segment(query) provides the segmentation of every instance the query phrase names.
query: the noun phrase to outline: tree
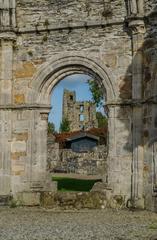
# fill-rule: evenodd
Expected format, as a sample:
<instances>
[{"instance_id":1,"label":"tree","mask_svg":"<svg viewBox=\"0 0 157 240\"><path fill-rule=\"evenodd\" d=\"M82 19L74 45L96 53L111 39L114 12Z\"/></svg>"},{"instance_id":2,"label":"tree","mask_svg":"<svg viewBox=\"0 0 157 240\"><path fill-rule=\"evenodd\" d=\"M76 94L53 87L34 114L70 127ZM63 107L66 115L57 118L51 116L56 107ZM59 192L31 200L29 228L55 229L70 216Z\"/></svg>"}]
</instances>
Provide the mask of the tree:
<instances>
[{"instance_id":1,"label":"tree","mask_svg":"<svg viewBox=\"0 0 157 240\"><path fill-rule=\"evenodd\" d=\"M70 130L70 121L69 123L68 119L64 118L61 123L60 126L60 131L61 133L65 132L69 132Z\"/></svg>"},{"instance_id":2,"label":"tree","mask_svg":"<svg viewBox=\"0 0 157 240\"><path fill-rule=\"evenodd\" d=\"M92 97L93 101L96 105L96 107L102 107L103 103L103 90L101 89L96 81L92 79L90 79L89 81L88 79L89 88L92 94Z\"/></svg>"},{"instance_id":3,"label":"tree","mask_svg":"<svg viewBox=\"0 0 157 240\"><path fill-rule=\"evenodd\" d=\"M98 123L98 128L103 128L107 127L107 121L108 123L107 118L108 117L104 116L101 112L96 112L96 116Z\"/></svg>"},{"instance_id":4,"label":"tree","mask_svg":"<svg viewBox=\"0 0 157 240\"><path fill-rule=\"evenodd\" d=\"M53 122L48 122L48 133L55 133L55 126Z\"/></svg>"}]
</instances>

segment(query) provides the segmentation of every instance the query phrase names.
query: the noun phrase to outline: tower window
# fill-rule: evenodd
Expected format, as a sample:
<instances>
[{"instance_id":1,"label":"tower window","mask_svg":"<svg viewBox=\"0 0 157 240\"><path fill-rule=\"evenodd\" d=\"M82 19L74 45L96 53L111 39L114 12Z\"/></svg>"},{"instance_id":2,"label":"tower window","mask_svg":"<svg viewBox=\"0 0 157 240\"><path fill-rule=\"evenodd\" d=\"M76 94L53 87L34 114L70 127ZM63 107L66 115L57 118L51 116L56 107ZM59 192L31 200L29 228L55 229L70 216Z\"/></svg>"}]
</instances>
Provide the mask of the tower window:
<instances>
[{"instance_id":1,"label":"tower window","mask_svg":"<svg viewBox=\"0 0 157 240\"><path fill-rule=\"evenodd\" d=\"M84 110L84 106L82 105L80 105L80 112L83 112Z\"/></svg>"},{"instance_id":2,"label":"tower window","mask_svg":"<svg viewBox=\"0 0 157 240\"><path fill-rule=\"evenodd\" d=\"M70 99L72 102L73 99L73 95L70 95Z\"/></svg>"},{"instance_id":3,"label":"tower window","mask_svg":"<svg viewBox=\"0 0 157 240\"><path fill-rule=\"evenodd\" d=\"M79 128L84 131L85 127L84 125L79 125Z\"/></svg>"},{"instance_id":4,"label":"tower window","mask_svg":"<svg viewBox=\"0 0 157 240\"><path fill-rule=\"evenodd\" d=\"M84 116L85 115L81 114L79 116L80 121L84 121Z\"/></svg>"}]
</instances>

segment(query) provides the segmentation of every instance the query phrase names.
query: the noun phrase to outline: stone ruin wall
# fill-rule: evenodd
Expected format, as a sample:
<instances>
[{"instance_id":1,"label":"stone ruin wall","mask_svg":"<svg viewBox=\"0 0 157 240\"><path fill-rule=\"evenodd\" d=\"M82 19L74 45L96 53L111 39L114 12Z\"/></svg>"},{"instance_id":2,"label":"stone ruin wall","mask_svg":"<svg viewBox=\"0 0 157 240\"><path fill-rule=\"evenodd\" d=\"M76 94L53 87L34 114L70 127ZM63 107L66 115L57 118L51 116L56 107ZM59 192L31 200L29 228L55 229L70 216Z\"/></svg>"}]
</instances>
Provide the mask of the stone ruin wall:
<instances>
[{"instance_id":1,"label":"stone ruin wall","mask_svg":"<svg viewBox=\"0 0 157 240\"><path fill-rule=\"evenodd\" d=\"M21 104L32 101L29 98L29 85L32 78L40 66L42 64L52 57L59 53L75 51L78 52L84 51L87 55L90 53L96 56L115 72L116 80L116 85L119 86L119 93L116 94L120 96L120 91L123 86L125 76L128 66L131 62L131 48L130 39L127 33L123 31L123 21L126 14L125 4L121 1L115 1L109 5L111 5L112 13L107 18L103 15L104 5L101 0L90 4L89 8L92 10L87 11L86 1L64 1L60 2L56 1L39 1L35 2L33 1L17 1L17 25L19 33L14 50L14 99L13 97L14 103ZM128 97L130 95L131 88L127 87L127 89L123 89L123 96ZM97 27L93 27L94 22L99 25ZM101 25L102 21L104 24L110 22L105 26ZM131 85L130 79L128 79L128 85ZM87 28L85 25L86 22Z\"/></svg>"},{"instance_id":2,"label":"stone ruin wall","mask_svg":"<svg viewBox=\"0 0 157 240\"><path fill-rule=\"evenodd\" d=\"M107 147L103 145L99 145L96 147L91 151L83 153L78 153L74 152L70 149L60 149L59 147L59 143L56 143L51 134L48 138L47 147L48 145L48 166L47 166L50 171L53 172L56 170L67 173L72 173L86 175L93 175L106 176L107 178Z\"/></svg>"},{"instance_id":3,"label":"stone ruin wall","mask_svg":"<svg viewBox=\"0 0 157 240\"><path fill-rule=\"evenodd\" d=\"M73 150L66 149L62 149L60 152L60 157L59 166L60 166L68 172L70 173L74 173L84 175L97 175L106 178L103 176L107 176L107 155L106 146L102 145L95 148L91 151L83 153L78 153L71 151Z\"/></svg>"},{"instance_id":4,"label":"stone ruin wall","mask_svg":"<svg viewBox=\"0 0 157 240\"><path fill-rule=\"evenodd\" d=\"M145 203L150 210L154 208L154 179L156 175L156 167L152 164L156 161L154 157L154 146L156 135L156 99L153 94L156 90L156 55L152 55L156 52L155 14L150 22L145 21L145 29L143 18L139 13L131 16L126 6L128 1L117 0L111 1L89 1L81 0L77 1L31 0L16 0L16 22L5 21L2 13L6 12L6 17L10 18L8 7L3 5L1 9L0 58L0 136L0 195L9 195L24 191L37 190L43 188L46 165L46 148L47 116L50 109L46 98L42 97L42 87L38 88L34 81L44 78L43 64L47 64L47 81L56 74L51 69L50 59L54 59L56 66L55 71L62 67L57 61L59 54L65 57L71 54L76 57L82 55L86 61L93 60L92 67L96 63L101 63L111 80L111 85L115 92L114 99L107 95L109 111L109 150L108 165L109 181L114 193L124 195L128 198L132 197L141 207ZM145 15L149 17L151 12L155 12L156 0L144 0ZM54 82L41 83L46 87L53 88L61 78L56 77ZM151 37L154 42L141 49L142 45ZM85 73L89 73L86 67L80 69ZM72 69L68 72L78 72L78 68ZM15 11L13 11L13 19L15 19ZM105 83L99 82L103 88ZM105 82L106 89L108 93L108 86ZM13 10L14 6L9 6Z\"/></svg>"},{"instance_id":5,"label":"stone ruin wall","mask_svg":"<svg viewBox=\"0 0 157 240\"><path fill-rule=\"evenodd\" d=\"M156 106L157 102L157 94L156 96L157 88L157 57L157 33L156 29L157 19L157 6L156 1L152 0L148 1L145 2L145 13L147 17L145 27L146 28L145 37L141 50L143 54L143 96L145 103L143 106L143 115L142 119L143 125L142 136L143 134L144 156L144 186L145 204L152 210L156 209L156 200L157 178L157 119L157 110Z\"/></svg>"},{"instance_id":6,"label":"stone ruin wall","mask_svg":"<svg viewBox=\"0 0 157 240\"><path fill-rule=\"evenodd\" d=\"M45 159L46 145L46 131L48 107L42 110L41 108L45 102L40 103L40 108L35 105L39 103L35 101L36 91L32 86L34 79L41 66L52 58L61 53L67 54L88 56L97 62L101 61L112 74L112 83L116 89L116 98L124 99L131 98L131 80L128 68L132 60L132 53L130 37L124 29L124 19L127 14L125 3L120 0L115 1L105 4L101 1L93 2L86 2L85 0L73 1L50 1L42 0L35 1L17 0L16 15L17 13L17 24L15 40L8 41L4 41L1 47L1 68L3 67L5 73L5 64L6 62L11 74L13 69L13 75L4 74L3 79L7 80L9 77L8 84L9 88L1 82L0 86L1 100L1 104L10 104L14 107L7 111L1 110L1 121L2 125L1 136L2 136L1 147L3 156L2 161L9 162L6 165L0 164L2 181L1 191L5 194L10 194L10 188L13 192L34 189L41 185L44 174L44 170L47 165L43 159ZM116 125L110 135L110 149L115 149L110 156L111 166L110 182L114 187L115 191L119 192L122 185L122 192L120 193L130 195L130 179L131 173L130 159L132 158L131 139L131 118L130 105L122 108L118 105L110 109L110 115L114 120ZM125 159L125 168L120 160ZM127 140L127 148L124 147ZM119 179L119 173L121 173L121 179ZM6 181L7 187L3 186Z\"/></svg>"},{"instance_id":7,"label":"stone ruin wall","mask_svg":"<svg viewBox=\"0 0 157 240\"><path fill-rule=\"evenodd\" d=\"M77 101L76 98L76 92L74 91L70 91L65 89L64 91L63 98L63 110L62 119L66 119L69 121L70 125L70 131L87 130L91 128L95 128L98 127L98 123L96 117L96 106L93 102L89 101Z\"/></svg>"}]
</instances>

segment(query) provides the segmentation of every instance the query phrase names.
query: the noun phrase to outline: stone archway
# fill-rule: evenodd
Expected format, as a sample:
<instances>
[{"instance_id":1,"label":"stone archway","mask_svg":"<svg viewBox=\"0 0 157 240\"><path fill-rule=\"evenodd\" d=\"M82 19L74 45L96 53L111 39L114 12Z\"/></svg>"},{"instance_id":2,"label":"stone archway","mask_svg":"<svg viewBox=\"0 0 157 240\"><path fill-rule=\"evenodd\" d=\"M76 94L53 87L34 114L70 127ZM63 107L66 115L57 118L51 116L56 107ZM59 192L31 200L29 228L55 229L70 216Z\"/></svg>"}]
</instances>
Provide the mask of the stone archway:
<instances>
[{"instance_id":1,"label":"stone archway","mask_svg":"<svg viewBox=\"0 0 157 240\"><path fill-rule=\"evenodd\" d=\"M91 76L101 85L104 90L104 94L108 101L115 101L116 97L116 93L117 91L115 82L114 77L111 72L109 68L99 60L99 58L94 57L91 55L86 55L82 53L77 54L73 53L59 54L50 59L50 61L42 66L34 77L33 81L31 85L32 91L31 93L32 97L30 97L32 103L41 104L49 104L50 100L50 94L55 85L61 80L67 76L72 74L79 73L83 73Z\"/></svg>"},{"instance_id":2,"label":"stone archway","mask_svg":"<svg viewBox=\"0 0 157 240\"><path fill-rule=\"evenodd\" d=\"M112 190L113 194L118 195L123 195L126 200L130 198L131 188L131 165L132 163L131 134L132 110L130 105L122 105L118 99L118 89L115 76L111 73L110 68L105 65L95 54L73 53L57 54L39 68L37 72L32 78L29 85L28 99L26 104L19 110L15 113L15 117L18 118L18 125L15 130L20 132L12 143L12 152L17 154L17 149L21 155L16 156L22 161L24 159L22 172L18 172L18 176L12 176L12 190L13 194L27 192L53 191L55 188L48 174L47 167L47 135L48 115L50 111L50 94L55 85L65 77L72 74L79 73L88 74L98 82L104 90L104 94L109 111L108 125L109 137L108 164L108 183ZM21 110L20 116L18 115ZM21 148L23 148L21 153Z\"/></svg>"},{"instance_id":3,"label":"stone archway","mask_svg":"<svg viewBox=\"0 0 157 240\"><path fill-rule=\"evenodd\" d=\"M113 77L110 71L106 66L102 64L100 60L96 59L92 56L87 56L80 54L69 53L67 54L60 54L51 59L50 61L42 66L34 77L31 83L31 90L29 99L31 100L31 104L37 106L38 110L34 110L35 114L38 119L36 127L33 131L32 136L32 152L34 152L35 145L37 149L36 153L32 159L33 162L30 163L32 173L30 178L33 188L37 188L42 184L40 180L43 175L43 168L46 172L47 156L47 145L46 141L47 137L47 122L48 116L50 109L50 97L52 90L58 82L67 76L78 73L82 73L86 74L90 76L98 82L104 90L104 96L106 100L112 102L116 100L116 88L114 82ZM109 126L113 125L113 118L112 123L109 123ZM113 128L108 130L111 132ZM110 117L108 121L110 122ZM113 133L110 134L113 135Z\"/></svg>"},{"instance_id":4,"label":"stone archway","mask_svg":"<svg viewBox=\"0 0 157 240\"><path fill-rule=\"evenodd\" d=\"M55 85L65 77L72 74L77 73L84 73L89 75L93 77L101 85L104 90L104 95L109 108L109 144L108 167L109 170L108 175L108 181L112 188L114 189L115 193L120 194L121 191L123 195L130 197L131 176L130 178L131 171L129 167L125 173L129 179L126 184L126 187L124 187L123 178L119 181L119 174L121 170L120 163L123 152L117 156L116 128L118 128L120 124L121 120L116 121L119 119L118 112L121 108L121 106L116 105L117 99L117 88L114 77L111 72L100 60L95 57L91 55L80 54L76 53L69 53L65 54L60 54L54 57L47 63L40 68L38 72L34 77L31 85L31 89L30 98L31 104L35 104L39 109L35 110L36 114L36 118L38 119L36 129L33 130L32 137L33 144L37 145L38 152L33 159L34 164L32 164L31 169L32 174L31 179L33 186L41 184L38 183L38 179L41 179L40 172L43 172L43 168L42 171L39 166L46 167L47 155L46 135L47 133L47 120L49 111L50 103L50 96L51 92ZM124 156L124 160L131 162L131 155L128 156ZM123 109L121 114L127 114L123 112L129 111L124 109ZM125 126L122 124L119 128L121 129ZM123 141L123 145L127 144ZM118 134L122 131L119 129L119 133Z\"/></svg>"}]
</instances>

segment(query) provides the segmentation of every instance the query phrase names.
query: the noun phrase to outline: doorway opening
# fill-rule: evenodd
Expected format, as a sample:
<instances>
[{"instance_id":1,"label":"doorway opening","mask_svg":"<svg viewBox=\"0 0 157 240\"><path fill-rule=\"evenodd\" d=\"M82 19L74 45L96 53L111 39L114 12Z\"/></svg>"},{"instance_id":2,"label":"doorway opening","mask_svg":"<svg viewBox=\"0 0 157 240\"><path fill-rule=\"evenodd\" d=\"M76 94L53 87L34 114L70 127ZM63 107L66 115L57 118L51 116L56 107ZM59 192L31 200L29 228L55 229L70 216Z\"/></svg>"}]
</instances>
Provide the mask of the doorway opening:
<instances>
[{"instance_id":1,"label":"doorway opening","mask_svg":"<svg viewBox=\"0 0 157 240\"><path fill-rule=\"evenodd\" d=\"M47 143L48 169L52 174L52 179L58 182L58 190L63 191L78 191L78 189L84 191L89 191L95 182L103 180L105 174L107 179L107 142L108 125L107 112L105 108L105 98L102 90L96 80L91 78L91 76L84 74L74 74L66 77L59 82L52 91L51 98L51 112L49 113L48 124L48 139Z\"/></svg>"}]
</instances>

